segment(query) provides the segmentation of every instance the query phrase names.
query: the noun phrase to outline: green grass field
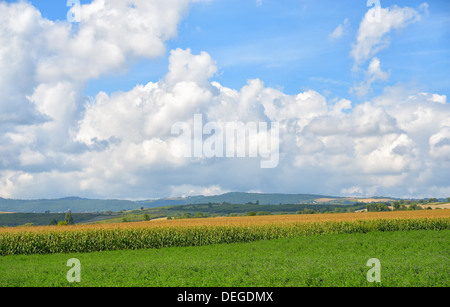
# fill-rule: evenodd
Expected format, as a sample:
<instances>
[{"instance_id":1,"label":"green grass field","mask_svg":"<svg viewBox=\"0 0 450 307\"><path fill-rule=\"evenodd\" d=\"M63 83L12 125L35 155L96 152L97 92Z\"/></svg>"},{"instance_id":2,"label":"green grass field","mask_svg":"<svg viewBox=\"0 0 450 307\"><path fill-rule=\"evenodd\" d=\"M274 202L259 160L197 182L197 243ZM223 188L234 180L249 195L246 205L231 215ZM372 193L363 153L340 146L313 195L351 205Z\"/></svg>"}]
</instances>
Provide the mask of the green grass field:
<instances>
[{"instance_id":1,"label":"green grass field","mask_svg":"<svg viewBox=\"0 0 450 307\"><path fill-rule=\"evenodd\" d=\"M316 286L320 287L369 286L446 287L450 286L450 250L449 246L450 230L421 230L417 231L376 232L344 234L330 234L318 236L305 236L247 243L222 244L196 247L174 247L170 248L98 252L81 254L19 255L0 257L0 286L5 287L36 286L42 287L93 286L142 287L298 287ZM78 258L81 263L81 283L69 283L65 277L70 268L65 265L70 258ZM367 272L371 269L366 264L370 258L378 258L381 263L381 283L371 283L367 282Z\"/></svg>"}]
</instances>

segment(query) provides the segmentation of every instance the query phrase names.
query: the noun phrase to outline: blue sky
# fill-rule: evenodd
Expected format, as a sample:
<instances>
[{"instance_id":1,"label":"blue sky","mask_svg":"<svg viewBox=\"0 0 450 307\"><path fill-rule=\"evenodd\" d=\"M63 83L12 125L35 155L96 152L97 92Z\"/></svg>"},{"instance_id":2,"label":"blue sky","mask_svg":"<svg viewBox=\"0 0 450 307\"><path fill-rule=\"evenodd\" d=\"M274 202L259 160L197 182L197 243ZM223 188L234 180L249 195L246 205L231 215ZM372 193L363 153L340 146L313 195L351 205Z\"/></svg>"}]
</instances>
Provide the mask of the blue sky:
<instances>
[{"instance_id":1,"label":"blue sky","mask_svg":"<svg viewBox=\"0 0 450 307\"><path fill-rule=\"evenodd\" d=\"M361 99L349 93L349 89L358 77L350 71L353 63L349 55L351 46L354 42L360 21L369 8L366 1L345 0L341 1L283 0L284 1L266 0L259 4L253 0L215 0L192 4L189 14L180 24L178 36L167 42L167 50L178 48L191 48L194 53L206 51L218 62L219 74L213 78L228 87L239 88L245 85L248 79L259 78L269 86L284 89L285 93L294 94L309 88L343 98ZM449 95L450 82L446 76L450 68L450 2L443 0L428 1L430 8L422 21L394 34L393 41L388 50L381 52L379 56L385 68L391 71L389 82L376 86L374 94L379 94L386 85L400 83L413 83L422 91L436 91ZM168 53L162 57L150 60L144 59L131 67L129 73L90 81L85 93L92 96L101 91L129 90L137 84L156 81L167 73ZM30 1L35 6L40 9L43 16L52 20L66 20L67 8L65 1L43 0ZM331 41L328 36L339 25L347 18L349 22L343 37ZM381 1L381 6L394 4L400 6L418 7L425 1ZM81 5L91 1L82 0Z\"/></svg>"},{"instance_id":2,"label":"blue sky","mask_svg":"<svg viewBox=\"0 0 450 307\"><path fill-rule=\"evenodd\" d=\"M413 1L380 1L380 22L370 22L370 14L377 11L364 0L170 0L130 0L126 6L123 1L81 0L81 23L67 21L68 6L65 0L0 1L0 117L0 197L30 198L75 196L109 198L146 198L201 194L216 194L229 191L308 193L351 196L446 197L450 196L450 77L450 2L445 0ZM175 159L168 149L175 143L169 129L175 122L190 121L198 112L210 121L276 122L280 124L280 164L276 169L262 170L257 161L250 159Z\"/></svg>"}]
</instances>

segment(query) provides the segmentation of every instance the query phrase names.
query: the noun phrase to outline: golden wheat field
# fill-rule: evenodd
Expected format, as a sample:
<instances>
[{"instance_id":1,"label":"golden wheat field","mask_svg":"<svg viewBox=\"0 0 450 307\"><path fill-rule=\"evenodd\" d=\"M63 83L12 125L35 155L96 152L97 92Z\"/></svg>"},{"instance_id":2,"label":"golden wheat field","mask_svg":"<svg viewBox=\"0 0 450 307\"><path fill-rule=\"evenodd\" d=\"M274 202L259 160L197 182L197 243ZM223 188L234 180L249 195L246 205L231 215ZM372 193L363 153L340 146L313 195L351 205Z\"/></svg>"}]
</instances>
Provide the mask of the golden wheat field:
<instances>
[{"instance_id":1,"label":"golden wheat field","mask_svg":"<svg viewBox=\"0 0 450 307\"><path fill-rule=\"evenodd\" d=\"M344 233L365 233L373 231L450 230L450 210L423 210L421 211L405 211L370 213L323 214L303 215L286 215L239 217L229 217L198 219L172 220L129 223L62 226L28 227L4 228L0 229L0 255L64 253L95 252L113 250L195 246L230 243L241 243L259 240L267 240L290 237Z\"/></svg>"},{"instance_id":2,"label":"golden wheat field","mask_svg":"<svg viewBox=\"0 0 450 307\"><path fill-rule=\"evenodd\" d=\"M194 219L157 220L145 222L98 224L63 226L14 227L10 227L0 228L0 233L17 232L44 232L88 230L143 228L178 227L221 226L242 226L275 225L292 224L314 222L343 221L372 220L387 219L418 219L427 218L431 219L438 218L450 218L450 210L416 210L412 211L369 212L351 213L315 214L287 215L250 216L236 217L223 217Z\"/></svg>"}]
</instances>

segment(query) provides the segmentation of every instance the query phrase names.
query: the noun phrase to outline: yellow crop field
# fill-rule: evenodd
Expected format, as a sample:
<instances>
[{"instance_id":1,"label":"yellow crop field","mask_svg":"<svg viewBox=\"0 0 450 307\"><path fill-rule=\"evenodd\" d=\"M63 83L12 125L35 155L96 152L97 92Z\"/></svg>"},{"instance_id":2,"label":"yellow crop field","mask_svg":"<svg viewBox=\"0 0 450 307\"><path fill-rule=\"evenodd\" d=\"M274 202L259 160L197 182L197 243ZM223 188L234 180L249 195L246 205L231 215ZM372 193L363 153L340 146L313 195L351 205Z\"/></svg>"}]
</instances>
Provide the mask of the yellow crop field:
<instances>
[{"instance_id":1,"label":"yellow crop field","mask_svg":"<svg viewBox=\"0 0 450 307\"><path fill-rule=\"evenodd\" d=\"M334 221L348 221L365 220L388 219L406 219L429 218L450 218L450 210L416 210L412 211L398 211L376 212L344 213L322 214L277 215L257 216L233 217L223 217L203 219L193 219L171 220L144 223L137 223L142 226L146 225L150 227L171 226L234 226L257 225L281 224L315 222Z\"/></svg>"},{"instance_id":2,"label":"yellow crop field","mask_svg":"<svg viewBox=\"0 0 450 307\"><path fill-rule=\"evenodd\" d=\"M439 230L450 229L450 210L424 210L420 211L403 211L367 213L259 216L249 217L231 217L196 219L155 221L131 223L66 226L27 227L7 228L0 229L0 256L23 254L80 253L113 250L195 246L230 243L240 243L289 237L346 233L365 233L373 231L384 231Z\"/></svg>"},{"instance_id":3,"label":"yellow crop field","mask_svg":"<svg viewBox=\"0 0 450 307\"><path fill-rule=\"evenodd\" d=\"M89 230L110 229L147 228L169 227L212 226L240 226L263 225L279 225L295 223L321 222L330 221L350 221L365 220L388 219L448 218L450 218L450 210L415 210L411 211L398 211L376 212L343 213L323 214L280 215L256 216L232 217L219 217L213 218L189 219L159 220L143 222L125 223L99 224L64 226L49 226L27 227L8 227L0 228L0 233L13 232L43 232Z\"/></svg>"}]
</instances>

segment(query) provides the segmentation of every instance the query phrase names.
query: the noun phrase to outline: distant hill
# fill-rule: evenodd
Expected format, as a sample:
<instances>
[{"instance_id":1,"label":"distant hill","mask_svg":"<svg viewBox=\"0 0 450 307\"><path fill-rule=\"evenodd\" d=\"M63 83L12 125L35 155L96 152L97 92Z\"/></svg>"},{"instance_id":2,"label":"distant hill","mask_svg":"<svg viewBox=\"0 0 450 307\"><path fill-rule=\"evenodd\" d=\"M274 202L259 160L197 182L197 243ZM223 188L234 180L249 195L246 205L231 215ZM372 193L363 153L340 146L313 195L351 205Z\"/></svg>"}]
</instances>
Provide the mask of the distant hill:
<instances>
[{"instance_id":1,"label":"distant hill","mask_svg":"<svg viewBox=\"0 0 450 307\"><path fill-rule=\"evenodd\" d=\"M113 211L114 212L124 210L132 210L141 207L138 203L126 200L102 200L86 199L75 197L66 197L68 198L54 199L26 200L4 199L0 197L0 212L31 213L44 213L49 210L51 213L66 212L69 210L74 213L97 212Z\"/></svg>"},{"instance_id":2,"label":"distant hill","mask_svg":"<svg viewBox=\"0 0 450 307\"><path fill-rule=\"evenodd\" d=\"M225 194L213 196L193 196L174 198L169 198L153 200L139 201L144 207L158 207L184 205L206 204L211 203L218 204L222 203L237 204L251 204L268 205L291 204L309 204L316 203L316 199L324 199L328 198L332 202L336 204L349 204L353 202L343 198L309 194L294 194L260 193L231 192Z\"/></svg>"},{"instance_id":3,"label":"distant hill","mask_svg":"<svg viewBox=\"0 0 450 307\"><path fill-rule=\"evenodd\" d=\"M44 213L49 210L52 213L65 212L69 210L75 213L100 212L112 211L133 210L143 208L150 208L185 205L208 204L220 204L224 203L231 204L250 204L269 205L292 204L319 204L348 205L358 201L376 201L377 198L367 199L363 199L336 197L310 194L289 194L233 192L214 196L197 196L166 198L151 200L130 201L128 200L102 200L88 199L76 197L69 197L58 199L22 200L6 199L0 198L0 212L31 213Z\"/></svg>"},{"instance_id":4,"label":"distant hill","mask_svg":"<svg viewBox=\"0 0 450 307\"><path fill-rule=\"evenodd\" d=\"M42 226L49 225L52 220L59 222L65 220L65 213L47 213L49 214L41 213L13 213L9 214L0 214L0 227L6 226L11 227L20 226L28 224L32 224L34 226ZM109 215L98 213L72 213L73 219L75 224L84 223L90 223L99 221L107 219L113 217L113 214Z\"/></svg>"},{"instance_id":5,"label":"distant hill","mask_svg":"<svg viewBox=\"0 0 450 307\"><path fill-rule=\"evenodd\" d=\"M312 203L316 199L329 197L329 196L306 194L279 194L257 193L250 193L232 192L221 195L215 196L203 196L187 197L185 201L189 204L214 203L223 203L237 204L258 203L261 205L268 205L291 204L301 204Z\"/></svg>"}]
</instances>

